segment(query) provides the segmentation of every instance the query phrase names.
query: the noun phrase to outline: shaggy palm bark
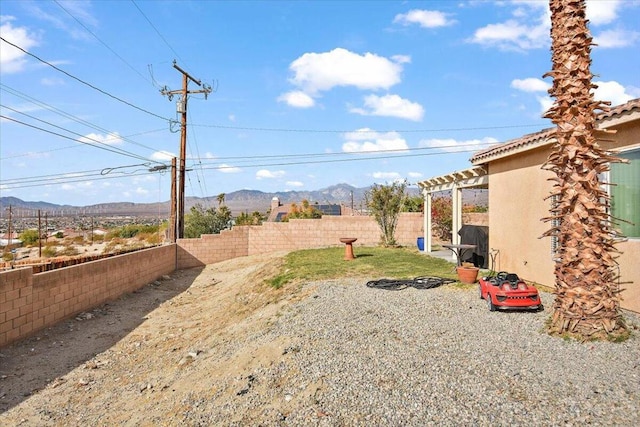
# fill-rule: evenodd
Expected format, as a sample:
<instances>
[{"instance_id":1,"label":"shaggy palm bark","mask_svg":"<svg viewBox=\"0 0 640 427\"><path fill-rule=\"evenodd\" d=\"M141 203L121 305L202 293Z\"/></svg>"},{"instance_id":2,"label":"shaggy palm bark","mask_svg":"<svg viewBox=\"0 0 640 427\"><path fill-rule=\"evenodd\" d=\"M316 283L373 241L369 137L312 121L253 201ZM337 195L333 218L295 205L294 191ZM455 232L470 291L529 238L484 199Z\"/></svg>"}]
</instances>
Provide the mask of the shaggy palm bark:
<instances>
[{"instance_id":1,"label":"shaggy palm bark","mask_svg":"<svg viewBox=\"0 0 640 427\"><path fill-rule=\"evenodd\" d=\"M584 338L602 338L626 331L620 312L618 279L614 254L618 253L614 246L616 241L609 213L609 199L600 178L609 168L609 163L621 161L603 150L595 140L596 110L606 110L608 104L594 102L590 54L592 41L585 16L585 0L550 0L552 52L553 70L544 76L553 76L553 84L549 92L555 99L554 105L546 114L557 126L557 141L544 167L556 175L551 197L554 202L549 218L543 219L556 225L544 235L558 237L554 312L550 325L550 332L560 334L567 333Z\"/></svg>"}]
</instances>

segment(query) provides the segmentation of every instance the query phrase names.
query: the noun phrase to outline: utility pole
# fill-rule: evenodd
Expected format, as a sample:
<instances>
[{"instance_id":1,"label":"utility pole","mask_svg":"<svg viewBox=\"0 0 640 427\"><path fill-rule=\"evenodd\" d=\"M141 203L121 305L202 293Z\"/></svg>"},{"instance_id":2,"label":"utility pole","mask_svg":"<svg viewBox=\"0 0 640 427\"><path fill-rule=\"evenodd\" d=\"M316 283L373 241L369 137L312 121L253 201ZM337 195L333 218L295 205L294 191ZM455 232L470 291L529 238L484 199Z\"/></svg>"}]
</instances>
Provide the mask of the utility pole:
<instances>
[{"instance_id":1,"label":"utility pole","mask_svg":"<svg viewBox=\"0 0 640 427\"><path fill-rule=\"evenodd\" d=\"M168 96L170 101L174 95L181 95L177 103L177 111L181 116L181 131L178 178L177 199L177 238L182 238L184 235L184 219L185 189L185 178L186 172L185 168L186 148L187 124L187 102L189 94L203 93L206 99L212 88L206 85L202 85L201 81L196 79L177 65L175 59L172 66L183 75L181 90L170 91L165 87L161 90L161 94ZM202 87L203 89L192 91L188 91L188 84L189 80Z\"/></svg>"},{"instance_id":2,"label":"utility pole","mask_svg":"<svg viewBox=\"0 0 640 427\"><path fill-rule=\"evenodd\" d=\"M176 189L176 159L177 158L173 157L171 163L171 196L170 215L169 234L170 242L175 244L176 240L176 204L177 200Z\"/></svg>"},{"instance_id":3,"label":"utility pole","mask_svg":"<svg viewBox=\"0 0 640 427\"><path fill-rule=\"evenodd\" d=\"M42 210L38 209L38 247L39 249L38 253L38 257L41 258L42 256L42 243L41 218L41 211Z\"/></svg>"},{"instance_id":4,"label":"utility pole","mask_svg":"<svg viewBox=\"0 0 640 427\"><path fill-rule=\"evenodd\" d=\"M8 242L6 248L11 249L12 233L12 205L9 205L8 212L9 210L8 227Z\"/></svg>"}]
</instances>

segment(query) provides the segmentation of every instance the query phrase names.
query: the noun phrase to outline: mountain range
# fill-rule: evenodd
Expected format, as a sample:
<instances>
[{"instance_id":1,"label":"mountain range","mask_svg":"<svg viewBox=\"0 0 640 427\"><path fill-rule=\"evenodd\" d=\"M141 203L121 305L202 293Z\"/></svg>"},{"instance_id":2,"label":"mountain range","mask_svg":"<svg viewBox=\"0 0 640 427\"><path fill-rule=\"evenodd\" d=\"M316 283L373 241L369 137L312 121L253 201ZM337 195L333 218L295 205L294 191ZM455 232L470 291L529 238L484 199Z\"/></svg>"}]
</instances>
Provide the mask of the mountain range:
<instances>
[{"instance_id":1,"label":"mountain range","mask_svg":"<svg viewBox=\"0 0 640 427\"><path fill-rule=\"evenodd\" d=\"M303 200L307 200L312 203L325 204L341 204L359 209L364 207L365 194L372 187L358 188L342 183L318 190L312 191L288 191L269 193L256 190L240 190L224 194L224 204L236 215L242 212L251 213L255 211L265 213L270 209L272 199L278 198L281 204L299 203ZM106 203L84 206L61 205L40 201L24 201L15 197L0 197L0 217L6 217L6 211L11 205L13 214L20 216L36 216L38 210L54 216L91 215L100 216L119 215L142 216L168 216L170 209L170 202L152 203L142 203L124 202ZM185 212L198 203L205 207L215 207L219 206L218 195L205 197L185 197ZM471 196L473 204L487 206L487 193L469 190L463 193L463 198L467 201ZM417 188L407 188L408 195L415 196L420 194Z\"/></svg>"},{"instance_id":2,"label":"mountain range","mask_svg":"<svg viewBox=\"0 0 640 427\"><path fill-rule=\"evenodd\" d=\"M269 193L256 190L240 190L224 194L224 204L235 214L246 212L250 213L256 211L264 213L270 209L272 199L277 197L282 204L299 203L305 199L312 203L325 204L343 204L360 208L364 201L365 194L371 187L357 188L347 184L339 184L315 191L288 191ZM37 214L37 210L54 215L132 215L136 216L149 215L168 215L170 208L170 202L152 203L140 203L126 202L106 203L84 206L61 205L40 201L24 201L15 197L0 197L0 208L3 217L7 215L5 211L10 205L15 214L22 212L26 215ZM205 207L217 207L219 204L217 195L205 197L185 197L185 208L186 212L197 203ZM416 189L408 189L412 195L418 194Z\"/></svg>"}]
</instances>

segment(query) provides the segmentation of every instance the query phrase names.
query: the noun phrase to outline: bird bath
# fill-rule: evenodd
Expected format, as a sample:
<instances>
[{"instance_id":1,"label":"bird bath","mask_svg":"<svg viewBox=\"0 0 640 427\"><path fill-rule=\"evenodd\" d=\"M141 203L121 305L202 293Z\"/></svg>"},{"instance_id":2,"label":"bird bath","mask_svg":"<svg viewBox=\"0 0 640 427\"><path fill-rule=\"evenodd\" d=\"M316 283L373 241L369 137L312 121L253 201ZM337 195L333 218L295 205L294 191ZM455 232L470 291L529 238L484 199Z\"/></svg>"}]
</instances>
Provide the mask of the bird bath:
<instances>
[{"instance_id":1,"label":"bird bath","mask_svg":"<svg viewBox=\"0 0 640 427\"><path fill-rule=\"evenodd\" d=\"M352 244L358 239L356 238L340 238L339 241L345 244L345 255L344 260L351 260L355 259L354 253L353 252L353 248Z\"/></svg>"}]
</instances>

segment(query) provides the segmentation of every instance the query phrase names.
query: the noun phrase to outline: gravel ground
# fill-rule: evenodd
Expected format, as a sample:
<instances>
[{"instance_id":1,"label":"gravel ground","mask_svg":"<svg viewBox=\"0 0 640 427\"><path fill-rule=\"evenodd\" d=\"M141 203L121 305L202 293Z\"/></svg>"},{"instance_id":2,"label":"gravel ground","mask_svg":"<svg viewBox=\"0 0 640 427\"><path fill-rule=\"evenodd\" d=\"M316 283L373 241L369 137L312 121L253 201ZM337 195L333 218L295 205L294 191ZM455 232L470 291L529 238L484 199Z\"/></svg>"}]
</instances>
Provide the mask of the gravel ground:
<instances>
[{"instance_id":1,"label":"gravel ground","mask_svg":"<svg viewBox=\"0 0 640 427\"><path fill-rule=\"evenodd\" d=\"M541 332L552 303L552 294L543 294L546 312L490 312L475 292L446 286L435 289L391 291L366 288L362 282L310 283L315 290L312 296L294 306L267 332L247 339L269 342L279 336L294 337L293 343L283 352L283 360L269 367L257 369L238 381L237 397L221 407L216 405L216 399L204 402L198 421L205 424L244 425L259 421L267 425L372 426L479 425L599 425L640 426L640 339L636 336L624 343L578 343L551 337ZM638 332L638 319L631 315L628 320ZM265 402L280 402L276 406Z\"/></svg>"},{"instance_id":2,"label":"gravel ground","mask_svg":"<svg viewBox=\"0 0 640 427\"><path fill-rule=\"evenodd\" d=\"M408 288L397 292L366 287L367 278L309 283L299 288L291 285L277 291L263 286L259 279L277 267L278 255L235 259L196 270L182 271L133 293L0 351L0 426L430 426L567 425L640 426L640 320L635 316L626 316L635 334L624 343L577 343L546 335L542 329L551 312L552 294L542 293L545 312L490 312L476 289L462 289L449 285L423 290Z\"/></svg>"}]
</instances>

